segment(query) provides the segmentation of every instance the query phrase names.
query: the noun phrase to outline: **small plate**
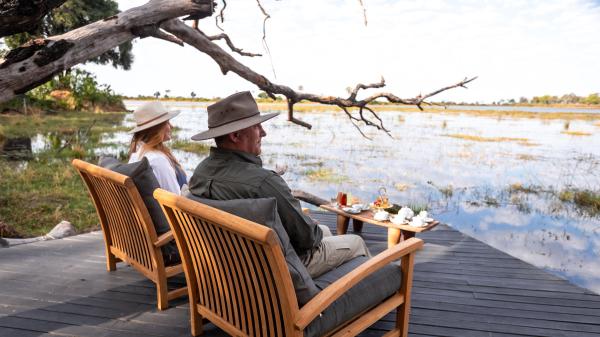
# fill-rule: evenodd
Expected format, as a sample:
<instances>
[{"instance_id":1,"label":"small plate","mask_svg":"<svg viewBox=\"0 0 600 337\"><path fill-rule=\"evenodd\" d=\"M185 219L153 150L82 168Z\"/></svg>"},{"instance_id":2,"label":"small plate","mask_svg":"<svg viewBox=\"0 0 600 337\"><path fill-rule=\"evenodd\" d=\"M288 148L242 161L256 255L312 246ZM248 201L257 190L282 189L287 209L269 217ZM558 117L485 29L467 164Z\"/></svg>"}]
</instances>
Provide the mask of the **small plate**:
<instances>
[{"instance_id":1,"label":"small plate","mask_svg":"<svg viewBox=\"0 0 600 337\"><path fill-rule=\"evenodd\" d=\"M360 210L356 210L350 207L342 207L342 210L347 213L352 214L358 214L362 212Z\"/></svg>"},{"instance_id":2,"label":"small plate","mask_svg":"<svg viewBox=\"0 0 600 337\"><path fill-rule=\"evenodd\" d=\"M434 221L434 219L430 217L427 217L423 219L425 223L430 223Z\"/></svg>"}]
</instances>

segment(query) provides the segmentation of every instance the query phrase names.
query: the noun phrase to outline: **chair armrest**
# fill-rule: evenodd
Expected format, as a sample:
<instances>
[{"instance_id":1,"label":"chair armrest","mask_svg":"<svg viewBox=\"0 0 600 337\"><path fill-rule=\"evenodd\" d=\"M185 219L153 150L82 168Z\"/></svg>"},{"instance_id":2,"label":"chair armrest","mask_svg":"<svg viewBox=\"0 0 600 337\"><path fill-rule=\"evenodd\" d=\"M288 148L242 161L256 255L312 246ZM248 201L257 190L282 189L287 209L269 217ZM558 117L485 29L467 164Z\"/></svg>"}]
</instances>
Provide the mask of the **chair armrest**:
<instances>
[{"instance_id":1,"label":"chair armrest","mask_svg":"<svg viewBox=\"0 0 600 337\"><path fill-rule=\"evenodd\" d=\"M352 287L374 272L380 269L386 265L406 255L411 254L422 248L423 242L421 239L411 238L380 253L330 285L319 293L301 308L295 322L297 328L302 330L330 305L336 300L344 294L346 290Z\"/></svg>"},{"instance_id":2,"label":"chair armrest","mask_svg":"<svg viewBox=\"0 0 600 337\"><path fill-rule=\"evenodd\" d=\"M161 247L163 246L172 240L173 240L174 237L173 236L172 231L168 231L159 236L157 239L153 244L157 247Z\"/></svg>"}]
</instances>

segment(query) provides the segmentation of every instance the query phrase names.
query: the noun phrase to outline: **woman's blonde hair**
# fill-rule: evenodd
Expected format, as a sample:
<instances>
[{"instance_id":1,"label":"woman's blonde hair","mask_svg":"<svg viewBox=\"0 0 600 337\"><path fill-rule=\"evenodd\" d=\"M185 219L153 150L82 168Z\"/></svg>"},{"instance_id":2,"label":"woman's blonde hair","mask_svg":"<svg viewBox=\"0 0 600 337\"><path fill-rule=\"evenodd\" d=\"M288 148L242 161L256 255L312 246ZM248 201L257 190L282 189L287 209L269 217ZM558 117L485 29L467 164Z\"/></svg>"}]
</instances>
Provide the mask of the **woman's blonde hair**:
<instances>
[{"instance_id":1,"label":"woman's blonde hair","mask_svg":"<svg viewBox=\"0 0 600 337\"><path fill-rule=\"evenodd\" d=\"M128 158L137 151L139 146L141 146L139 157L143 157L146 152L154 150L164 153L168 158L174 168L182 167L173 155L168 147L164 145L163 141L166 128L167 121L150 128L134 133L129 147Z\"/></svg>"}]
</instances>

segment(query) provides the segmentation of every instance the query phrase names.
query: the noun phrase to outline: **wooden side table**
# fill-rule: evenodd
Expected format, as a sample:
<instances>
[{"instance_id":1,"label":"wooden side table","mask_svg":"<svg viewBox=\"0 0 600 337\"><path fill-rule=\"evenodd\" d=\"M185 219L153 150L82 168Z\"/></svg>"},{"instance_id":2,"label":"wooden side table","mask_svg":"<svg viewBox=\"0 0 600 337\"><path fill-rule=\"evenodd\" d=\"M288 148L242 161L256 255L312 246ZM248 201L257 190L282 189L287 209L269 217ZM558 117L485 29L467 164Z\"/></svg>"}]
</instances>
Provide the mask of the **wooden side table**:
<instances>
[{"instance_id":1,"label":"wooden side table","mask_svg":"<svg viewBox=\"0 0 600 337\"><path fill-rule=\"evenodd\" d=\"M398 244L400 241L414 237L418 233L430 230L439 224L439 221L435 220L422 227L411 226L407 224L403 225L398 225L388 221L378 221L373 218L373 213L371 210L363 211L357 214L347 213L340 208L329 205L321 205L320 208L336 213L337 215L337 234L339 235L347 233L350 219L353 219L353 227L354 231L360 233L362 230L364 222L384 227L387 227L388 235L388 247Z\"/></svg>"}]
</instances>

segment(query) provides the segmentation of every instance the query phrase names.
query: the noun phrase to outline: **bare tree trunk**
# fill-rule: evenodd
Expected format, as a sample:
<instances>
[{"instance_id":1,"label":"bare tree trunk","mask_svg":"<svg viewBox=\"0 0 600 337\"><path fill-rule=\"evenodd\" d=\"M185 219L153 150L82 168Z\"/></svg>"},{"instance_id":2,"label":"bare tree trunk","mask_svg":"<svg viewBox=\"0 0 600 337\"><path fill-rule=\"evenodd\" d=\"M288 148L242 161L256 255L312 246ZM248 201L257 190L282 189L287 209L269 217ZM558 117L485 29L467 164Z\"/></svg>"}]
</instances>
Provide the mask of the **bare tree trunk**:
<instances>
[{"instance_id":1,"label":"bare tree trunk","mask_svg":"<svg viewBox=\"0 0 600 337\"><path fill-rule=\"evenodd\" d=\"M5 60L0 66L0 103L10 99L48 81L57 73L97 56L123 43L138 37L144 38L150 36L181 44L186 43L211 57L220 67L224 74L231 71L262 89L273 98L278 94L286 96L288 105L288 121L310 128L309 124L294 117L294 104L304 100L339 107L363 136L365 136L359 125L371 126L390 134L379 115L368 105L379 98L394 103L414 105L420 108L422 104L428 104L425 100L441 92L458 87L464 87L476 78L466 78L457 83L414 98L403 99L391 93L381 92L362 99L357 98L358 91L375 88L382 88L386 85L383 78L377 83L357 85L347 98L319 95L295 91L288 86L274 83L237 60L213 41L222 38L233 51L245 56L259 56L259 54L244 52L240 48L236 48L226 34L208 36L198 29L190 27L177 18L188 14L186 19L198 20L213 14L213 0L151 0L145 5L131 9L119 14L57 36L35 40L23 46L10 51ZM357 108L357 112L349 108ZM173 35L167 34L162 28Z\"/></svg>"},{"instance_id":2,"label":"bare tree trunk","mask_svg":"<svg viewBox=\"0 0 600 337\"><path fill-rule=\"evenodd\" d=\"M121 44L137 37L154 36L161 38L170 39L164 33L160 34L157 28L157 24L163 21L189 14L208 16L212 15L212 0L179 0L175 1L163 0L153 0L146 4L105 19L48 39L39 39L9 52L5 60L0 66L0 102L8 100L19 94L23 93L49 80L57 73L97 56ZM172 42L177 40L171 37Z\"/></svg>"},{"instance_id":3,"label":"bare tree trunk","mask_svg":"<svg viewBox=\"0 0 600 337\"><path fill-rule=\"evenodd\" d=\"M27 1L19 0L5 1L3 0L0 4L0 37L8 36L23 32L28 32L34 30L38 27L39 23L44 16L53 9L59 6L67 0L31 0Z\"/></svg>"}]
</instances>

